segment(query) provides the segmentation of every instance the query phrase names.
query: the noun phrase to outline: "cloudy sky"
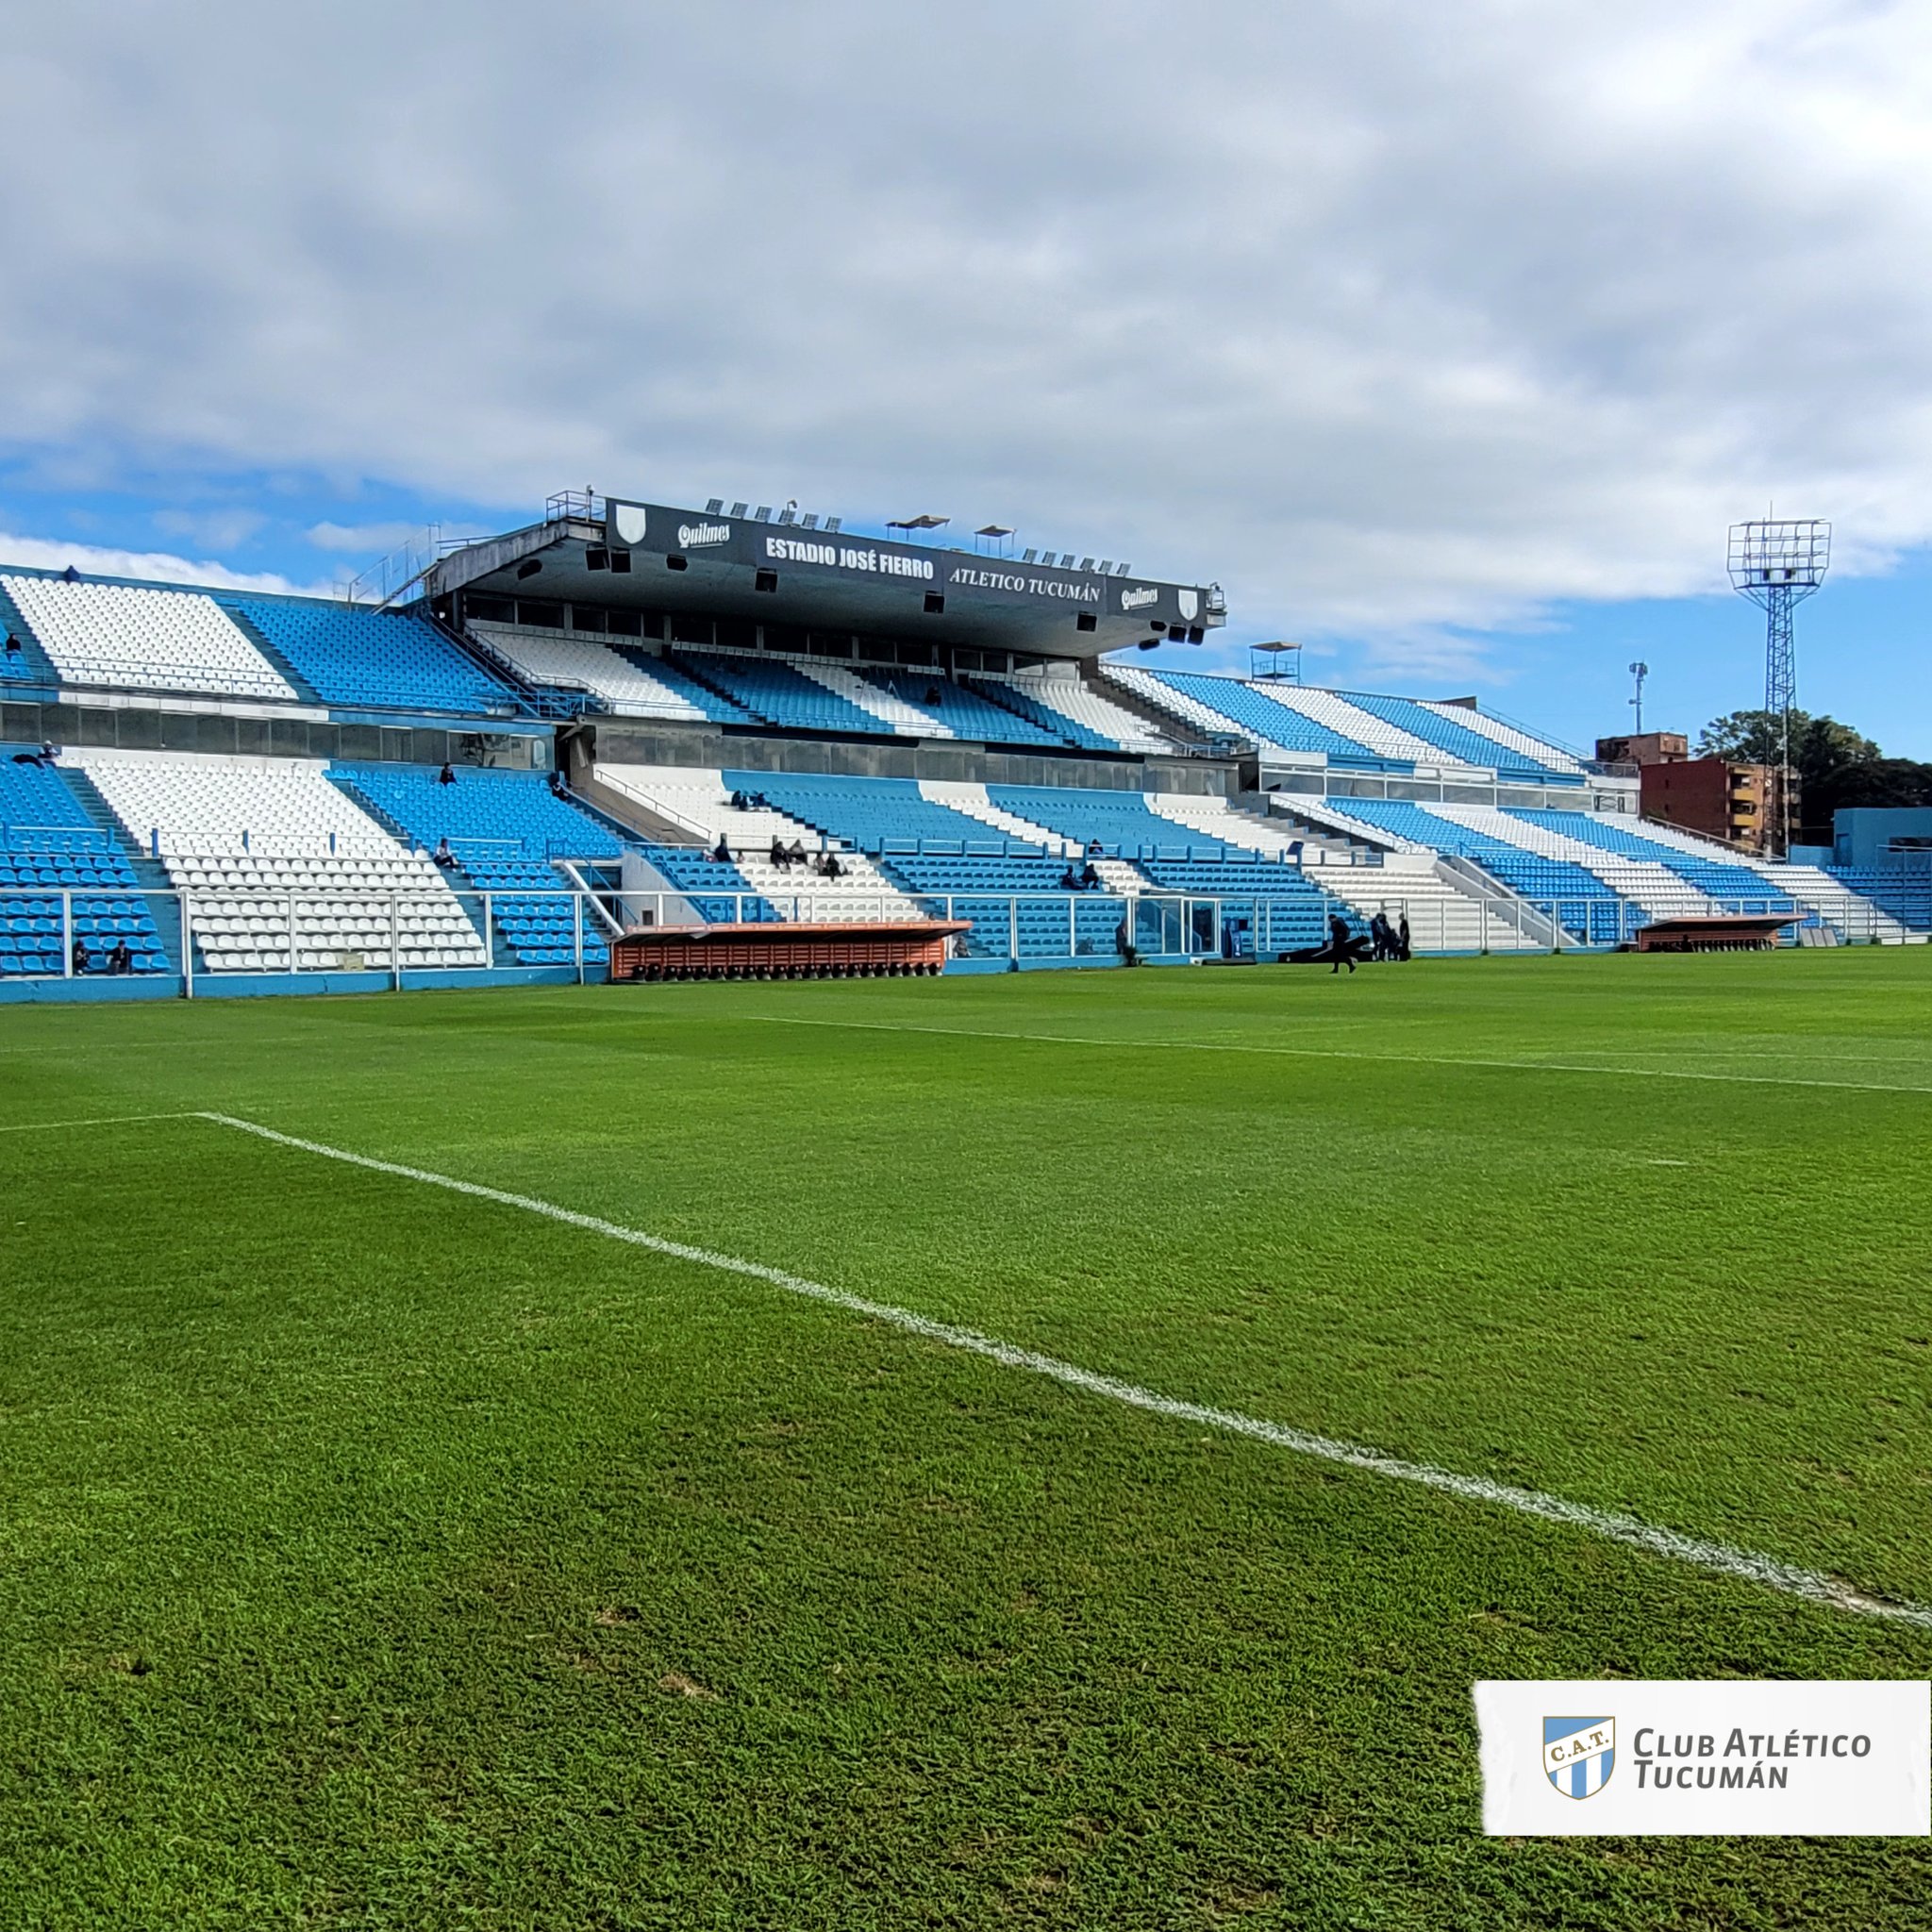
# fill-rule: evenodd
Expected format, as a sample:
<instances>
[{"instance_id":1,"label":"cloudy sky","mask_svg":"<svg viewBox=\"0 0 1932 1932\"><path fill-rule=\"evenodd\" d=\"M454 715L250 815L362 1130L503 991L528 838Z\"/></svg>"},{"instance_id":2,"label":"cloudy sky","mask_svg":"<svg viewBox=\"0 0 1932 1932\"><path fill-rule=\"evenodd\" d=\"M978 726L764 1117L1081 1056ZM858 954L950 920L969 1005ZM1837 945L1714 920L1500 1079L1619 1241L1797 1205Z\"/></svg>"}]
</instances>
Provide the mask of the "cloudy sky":
<instances>
[{"instance_id":1,"label":"cloudy sky","mask_svg":"<svg viewBox=\"0 0 1932 1932\"><path fill-rule=\"evenodd\" d=\"M1104 4L611 6L66 3L13 18L1 56L11 165L0 173L0 554L125 569L329 580L423 523L502 528L566 486L700 503L712 493L843 512L856 526L923 509L1226 589L1235 622L1198 662L1257 638L1300 638L1322 680L1483 696L1577 741L1622 724L1632 656L1652 662L1653 722L1695 724L1762 691L1757 619L1722 588L1724 527L1767 508L1835 523L1835 579L1801 618L1801 699L1932 758L1932 682L1921 668L1932 587L1932 14L1904 6L1712 0Z\"/></svg>"}]
</instances>

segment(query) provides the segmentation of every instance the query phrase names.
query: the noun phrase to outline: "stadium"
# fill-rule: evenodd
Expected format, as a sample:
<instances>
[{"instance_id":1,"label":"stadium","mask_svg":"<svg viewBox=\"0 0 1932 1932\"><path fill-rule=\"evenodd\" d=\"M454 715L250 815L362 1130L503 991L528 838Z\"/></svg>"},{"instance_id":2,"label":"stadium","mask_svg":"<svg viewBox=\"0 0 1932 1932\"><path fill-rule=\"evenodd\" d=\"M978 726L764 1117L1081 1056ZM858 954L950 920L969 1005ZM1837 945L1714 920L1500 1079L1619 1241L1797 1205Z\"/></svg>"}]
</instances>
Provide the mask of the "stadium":
<instances>
[{"instance_id":1,"label":"stadium","mask_svg":"<svg viewBox=\"0 0 1932 1932\"><path fill-rule=\"evenodd\" d=\"M1923 1923L1924 1855L1897 1839L1485 1838L1471 1685L1501 1679L1921 1678L1932 1655L1924 1498L1926 873L1915 862L1761 857L1643 815L1639 773L1469 702L1185 668L1229 615L1221 591L1098 559L711 500L697 508L562 493L522 526L414 553L386 595L310 597L5 568L0 1030L9 1201L7 1910L19 1924L1629 1925Z\"/></svg>"},{"instance_id":2,"label":"stadium","mask_svg":"<svg viewBox=\"0 0 1932 1932\"><path fill-rule=\"evenodd\" d=\"M1594 952L1740 921L1787 944L1924 943L1932 911L1922 876L1761 858L1640 815L1637 767L1588 758L1474 706L1136 665L1136 647L1200 643L1227 615L1219 589L1137 577L1114 559L976 550L866 537L714 498L701 510L563 494L526 527L446 548L380 603L273 597L106 580L69 571L0 572L7 684L0 997L155 997L573 982L610 975L613 942L640 930L698 932L708 942L640 950L658 976L897 972L913 963L863 935L947 924L946 973L1279 959L1384 919L1415 955ZM812 926L779 954L741 926Z\"/></svg>"}]
</instances>

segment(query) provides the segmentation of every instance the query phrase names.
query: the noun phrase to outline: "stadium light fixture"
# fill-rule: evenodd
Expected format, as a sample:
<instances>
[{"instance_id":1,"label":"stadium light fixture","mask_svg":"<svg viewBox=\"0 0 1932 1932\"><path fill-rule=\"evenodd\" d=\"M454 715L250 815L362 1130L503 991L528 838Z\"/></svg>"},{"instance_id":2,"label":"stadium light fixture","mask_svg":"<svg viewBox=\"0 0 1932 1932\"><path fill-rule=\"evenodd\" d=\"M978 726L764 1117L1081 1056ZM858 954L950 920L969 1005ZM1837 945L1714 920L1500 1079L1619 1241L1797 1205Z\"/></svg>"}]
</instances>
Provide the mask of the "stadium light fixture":
<instances>
[{"instance_id":1,"label":"stadium light fixture","mask_svg":"<svg viewBox=\"0 0 1932 1932\"><path fill-rule=\"evenodd\" d=\"M1635 733L1641 737L1643 728L1642 714L1644 683L1649 674L1649 665L1641 660L1633 660L1628 667L1635 680L1634 695L1629 701L1635 712Z\"/></svg>"},{"instance_id":2,"label":"stadium light fixture","mask_svg":"<svg viewBox=\"0 0 1932 1932\"><path fill-rule=\"evenodd\" d=\"M736 520L741 520L745 517L747 510L747 504L742 501L737 501L731 505L729 515Z\"/></svg>"},{"instance_id":3,"label":"stadium light fixture","mask_svg":"<svg viewBox=\"0 0 1932 1932\"><path fill-rule=\"evenodd\" d=\"M718 515L722 513L724 506L723 499L717 498L708 499L706 507L707 514L711 515Z\"/></svg>"}]
</instances>

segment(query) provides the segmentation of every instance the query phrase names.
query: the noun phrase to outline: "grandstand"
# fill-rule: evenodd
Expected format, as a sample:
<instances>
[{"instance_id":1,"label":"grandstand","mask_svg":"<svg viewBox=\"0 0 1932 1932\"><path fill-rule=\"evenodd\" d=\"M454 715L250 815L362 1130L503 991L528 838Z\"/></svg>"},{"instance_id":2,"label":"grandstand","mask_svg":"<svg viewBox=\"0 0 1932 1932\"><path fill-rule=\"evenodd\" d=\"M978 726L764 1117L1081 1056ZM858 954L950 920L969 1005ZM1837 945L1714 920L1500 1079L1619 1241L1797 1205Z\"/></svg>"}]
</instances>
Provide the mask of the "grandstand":
<instances>
[{"instance_id":1,"label":"grandstand","mask_svg":"<svg viewBox=\"0 0 1932 1932\"><path fill-rule=\"evenodd\" d=\"M1465 701L1306 687L1113 658L1128 644L1198 642L1225 616L1218 594L1047 558L1013 565L974 553L795 528L737 514L562 497L528 526L442 551L399 608L15 568L0 573L0 615L14 644L0 661L0 727L20 749L1 796L0 982L19 997L100 991L93 941L126 938L139 989L264 991L601 973L625 923L838 924L953 914L969 928L955 971L1116 964L1129 946L1152 959L1270 958L1318 941L1329 917L1407 919L1417 951L1474 953L1626 945L1655 920L1780 916L1804 943L1924 941L1932 927L1924 874L1760 860L1638 816L1635 778Z\"/></svg>"}]
</instances>

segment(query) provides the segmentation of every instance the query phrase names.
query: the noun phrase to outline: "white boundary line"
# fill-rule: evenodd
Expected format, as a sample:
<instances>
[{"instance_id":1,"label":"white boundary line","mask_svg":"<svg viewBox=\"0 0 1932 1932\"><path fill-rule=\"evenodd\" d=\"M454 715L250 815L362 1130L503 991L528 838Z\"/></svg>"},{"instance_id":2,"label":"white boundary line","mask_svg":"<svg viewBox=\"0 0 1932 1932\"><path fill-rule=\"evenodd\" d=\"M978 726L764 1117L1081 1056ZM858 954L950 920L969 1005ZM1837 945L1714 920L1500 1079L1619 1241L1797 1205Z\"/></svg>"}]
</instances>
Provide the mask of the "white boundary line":
<instances>
[{"instance_id":1,"label":"white boundary line","mask_svg":"<svg viewBox=\"0 0 1932 1932\"><path fill-rule=\"evenodd\" d=\"M1008 1040L1025 1042L1106 1047L1126 1052L1161 1049L1495 1069L1518 1072L1555 1072L1611 1077L1658 1078L1734 1084L1767 1085L1932 1095L1932 1087L1686 1070L1400 1053L1178 1039L1115 1039L898 1023L854 1021L772 1014L745 1014L739 1017L751 1022L798 1026Z\"/></svg>"},{"instance_id":2,"label":"white boundary line","mask_svg":"<svg viewBox=\"0 0 1932 1932\"><path fill-rule=\"evenodd\" d=\"M0 1124L0 1133L50 1132L70 1128L203 1118L207 1116L195 1110L178 1111Z\"/></svg>"},{"instance_id":3,"label":"white boundary line","mask_svg":"<svg viewBox=\"0 0 1932 1932\"><path fill-rule=\"evenodd\" d=\"M292 1149L523 1210L679 1260L760 1281L789 1292L896 1327L916 1337L1132 1407L1252 1439L1291 1452L1546 1520L1713 1574L1759 1585L1828 1607L1932 1629L1932 1607L1873 1597L1834 1577L1767 1555L1656 1526L1625 1514L1596 1509L1550 1494L1414 1462L1231 1410L1185 1401L892 1305L878 1302L769 1266L669 1240L531 1197L316 1142L239 1118L209 1111L192 1116Z\"/></svg>"}]
</instances>

